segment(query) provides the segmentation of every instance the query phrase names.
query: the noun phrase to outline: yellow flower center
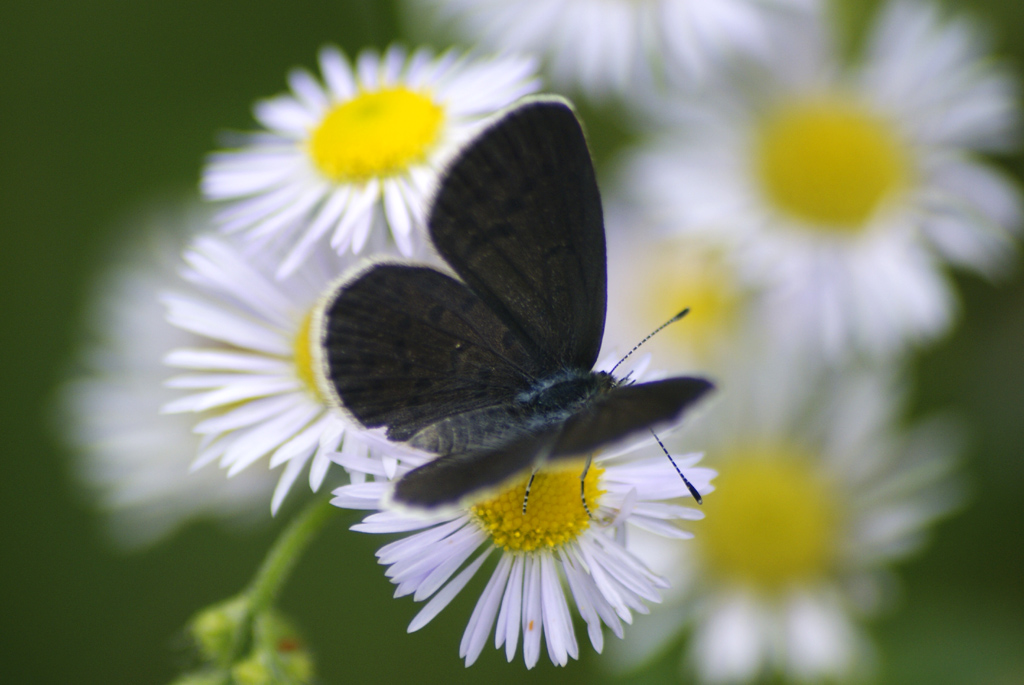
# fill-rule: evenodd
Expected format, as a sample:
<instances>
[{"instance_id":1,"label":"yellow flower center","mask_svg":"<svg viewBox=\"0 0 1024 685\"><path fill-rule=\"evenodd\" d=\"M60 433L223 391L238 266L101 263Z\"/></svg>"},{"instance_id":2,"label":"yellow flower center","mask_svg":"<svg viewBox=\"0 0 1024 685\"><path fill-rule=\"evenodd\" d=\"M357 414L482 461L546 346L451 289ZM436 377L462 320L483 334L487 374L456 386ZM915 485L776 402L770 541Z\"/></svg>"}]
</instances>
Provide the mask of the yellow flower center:
<instances>
[{"instance_id":1,"label":"yellow flower center","mask_svg":"<svg viewBox=\"0 0 1024 685\"><path fill-rule=\"evenodd\" d=\"M658 244L645 261L644 271L649 275L644 284L644 296L637 298L644 310L643 318L648 328L652 330L685 307L691 308L689 314L680 322L668 327L652 339L652 350L664 348L670 353L681 347L692 349L699 358L706 359L730 332L737 319L744 297L744 293L733 272L722 260L720 256L692 244ZM656 360L663 358L655 353Z\"/></svg>"},{"instance_id":2,"label":"yellow flower center","mask_svg":"<svg viewBox=\"0 0 1024 685\"><path fill-rule=\"evenodd\" d=\"M725 461L716 480L716 493L705 502L706 519L698 538L709 564L718 576L771 591L819 577L828 572L834 560L839 535L838 506L834 489L809 468L810 460L800 457L799 451L789 446L744 448Z\"/></svg>"},{"instance_id":3,"label":"yellow flower center","mask_svg":"<svg viewBox=\"0 0 1024 685\"><path fill-rule=\"evenodd\" d=\"M537 472L531 485L526 515L522 512L528 477L494 497L471 507L470 512L480 527L488 533L495 544L506 551L529 552L542 547L551 548L562 545L574 539L589 527L590 520L581 500L579 476L582 472L582 464L575 463L570 465L544 469ZM598 499L605 491L598 489L598 479L605 470L592 464L584 481L584 495L590 512L596 512Z\"/></svg>"},{"instance_id":4,"label":"yellow flower center","mask_svg":"<svg viewBox=\"0 0 1024 685\"><path fill-rule=\"evenodd\" d=\"M311 334L312 310L303 317L296 334L293 343L293 359L297 376L302 381L308 392L312 393L319 402L325 403L317 387L313 366L313 362Z\"/></svg>"},{"instance_id":5,"label":"yellow flower center","mask_svg":"<svg viewBox=\"0 0 1024 685\"><path fill-rule=\"evenodd\" d=\"M763 121L755 143L755 172L770 203L776 208L827 231L851 233L863 229L883 203L907 186L911 172L908 152L888 123L853 103L838 99L820 99L794 103L781 107Z\"/></svg>"},{"instance_id":6,"label":"yellow flower center","mask_svg":"<svg viewBox=\"0 0 1024 685\"><path fill-rule=\"evenodd\" d=\"M411 164L422 162L438 139L445 111L427 95L400 86L377 91L361 93L352 99L335 106L312 133L309 142L309 153L317 167L325 175L336 182L361 182L371 178L392 175L406 170Z\"/></svg>"}]
</instances>

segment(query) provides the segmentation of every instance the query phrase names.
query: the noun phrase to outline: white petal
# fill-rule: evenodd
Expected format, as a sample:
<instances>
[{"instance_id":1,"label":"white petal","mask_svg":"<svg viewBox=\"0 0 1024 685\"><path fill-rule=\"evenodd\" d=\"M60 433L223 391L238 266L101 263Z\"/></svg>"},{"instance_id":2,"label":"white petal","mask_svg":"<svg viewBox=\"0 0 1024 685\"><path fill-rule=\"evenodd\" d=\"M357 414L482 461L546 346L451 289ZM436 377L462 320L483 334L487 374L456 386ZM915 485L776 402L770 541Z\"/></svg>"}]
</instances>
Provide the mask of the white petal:
<instances>
[{"instance_id":1,"label":"white petal","mask_svg":"<svg viewBox=\"0 0 1024 685\"><path fill-rule=\"evenodd\" d=\"M762 634L761 622L756 610L749 602L742 598L737 598L717 608L695 631L689 652L702 679L710 681L751 681L759 672L766 659L768 636Z\"/></svg>"},{"instance_id":2,"label":"white petal","mask_svg":"<svg viewBox=\"0 0 1024 685\"><path fill-rule=\"evenodd\" d=\"M247 152L213 154L209 158L201 182L201 189L204 196L209 199L217 200L242 197L273 191L294 176L296 166L301 160L299 152L291 146L274 155L268 150L264 150L259 154Z\"/></svg>"},{"instance_id":3,"label":"white petal","mask_svg":"<svg viewBox=\"0 0 1024 685\"><path fill-rule=\"evenodd\" d=\"M541 590L541 568L539 560L533 555L526 555L525 560L523 595L523 611L522 622L524 657L526 667L531 670L539 660L543 627L542 601Z\"/></svg>"},{"instance_id":4,"label":"white petal","mask_svg":"<svg viewBox=\"0 0 1024 685\"><path fill-rule=\"evenodd\" d=\"M292 352L288 343L282 335L270 330L258 322L235 314L231 314L217 307L188 298L172 294L167 294L161 297L161 301L168 307L167 318L169 323L189 332L238 347L281 357L289 357Z\"/></svg>"},{"instance_id":5,"label":"white petal","mask_svg":"<svg viewBox=\"0 0 1024 685\"><path fill-rule=\"evenodd\" d=\"M320 416L319 418L278 447L269 460L269 466L273 469L298 456L305 459L312 455L318 445L320 436L326 429L327 420L326 416ZM313 488L314 492L319 488Z\"/></svg>"},{"instance_id":6,"label":"white petal","mask_svg":"<svg viewBox=\"0 0 1024 685\"><path fill-rule=\"evenodd\" d=\"M348 206L336 228L331 240L331 246L340 252L346 243L351 243L353 233L359 232L364 223L368 224L372 218L372 210L379 196L379 185L374 179L361 187L354 190Z\"/></svg>"},{"instance_id":7,"label":"white petal","mask_svg":"<svg viewBox=\"0 0 1024 685\"><path fill-rule=\"evenodd\" d=\"M459 542L447 550L448 558L438 565L421 581L417 585L413 600L420 601L432 595L462 564L484 540L484 536L471 534L476 531L469 530L463 541L459 536L452 536L453 540Z\"/></svg>"},{"instance_id":8,"label":"white petal","mask_svg":"<svg viewBox=\"0 0 1024 685\"><path fill-rule=\"evenodd\" d=\"M267 397L248 401L222 414L215 415L196 424L193 431L202 434L218 434L253 425L266 420L283 412L295 404L294 398L288 395ZM272 464L271 469L276 465Z\"/></svg>"},{"instance_id":9,"label":"white petal","mask_svg":"<svg viewBox=\"0 0 1024 685\"><path fill-rule=\"evenodd\" d=\"M486 643L497 614L501 600L505 592L506 584L513 562L513 555L503 554L496 568L475 607L463 636L460 646L460 657L464 658L467 667L473 664L477 659Z\"/></svg>"},{"instance_id":10,"label":"white petal","mask_svg":"<svg viewBox=\"0 0 1024 685\"><path fill-rule=\"evenodd\" d=\"M407 557L418 557L424 549L431 547L447 537L466 524L466 519L461 517L436 526L417 534L385 545L377 551L376 556L381 564L390 565Z\"/></svg>"},{"instance_id":11,"label":"white petal","mask_svg":"<svg viewBox=\"0 0 1024 685\"><path fill-rule=\"evenodd\" d=\"M408 632L415 632L431 621L467 584L493 550L493 547L488 547L483 553L435 596L423 608L410 623Z\"/></svg>"},{"instance_id":12,"label":"white petal","mask_svg":"<svg viewBox=\"0 0 1024 685\"><path fill-rule=\"evenodd\" d=\"M385 215L396 239L400 236L405 239L409 234L412 223L407 206L398 183L393 180L387 180L382 183Z\"/></svg>"},{"instance_id":13,"label":"white petal","mask_svg":"<svg viewBox=\"0 0 1024 685\"><path fill-rule=\"evenodd\" d=\"M163 360L166 365L174 367L199 370L246 371L252 372L282 374L291 372L291 366L281 359L255 354L215 349L178 348L170 352Z\"/></svg>"},{"instance_id":14,"label":"white petal","mask_svg":"<svg viewBox=\"0 0 1024 685\"><path fill-rule=\"evenodd\" d=\"M355 95L356 89L354 78L348 62L338 49L332 46L326 46L320 52L319 58L321 74L336 100L347 100Z\"/></svg>"},{"instance_id":15,"label":"white petal","mask_svg":"<svg viewBox=\"0 0 1024 685\"><path fill-rule=\"evenodd\" d=\"M594 593L588 591L589 578L572 561L571 556L563 567L565 571L566 578L578 609L581 616L587 624L588 634L595 651L601 653L603 649L603 633L600 619L594 601Z\"/></svg>"},{"instance_id":16,"label":"white petal","mask_svg":"<svg viewBox=\"0 0 1024 685\"><path fill-rule=\"evenodd\" d=\"M521 555L514 555L513 565L510 573L510 577L505 589L495 631L495 647L499 648L504 644L506 648L506 655L507 661L511 662L515 655L518 644L523 601L525 557Z\"/></svg>"},{"instance_id":17,"label":"white petal","mask_svg":"<svg viewBox=\"0 0 1024 685\"><path fill-rule=\"evenodd\" d=\"M351 187L346 185L334 189L328 196L312 222L283 260L276 274L278 280L288 278L308 257L322 237L332 228L336 226L346 206L351 195Z\"/></svg>"},{"instance_id":18,"label":"white petal","mask_svg":"<svg viewBox=\"0 0 1024 685\"><path fill-rule=\"evenodd\" d=\"M578 658L578 648L572 626L572 621L560 581L553 554L545 552L540 555L541 577L542 613L548 653L553 663L564 667L568 662L568 657Z\"/></svg>"},{"instance_id":19,"label":"white petal","mask_svg":"<svg viewBox=\"0 0 1024 685\"><path fill-rule=\"evenodd\" d=\"M406 56L405 49L399 45L395 44L388 48L382 59L381 84L390 86L395 84L399 81L401 73L406 61Z\"/></svg>"},{"instance_id":20,"label":"white petal","mask_svg":"<svg viewBox=\"0 0 1024 685\"><path fill-rule=\"evenodd\" d=\"M288 76L289 86L295 95L311 116L321 115L328 106L327 97L314 76L304 69L293 69Z\"/></svg>"},{"instance_id":21,"label":"white petal","mask_svg":"<svg viewBox=\"0 0 1024 685\"><path fill-rule=\"evenodd\" d=\"M331 186L325 182L318 182L307 188L299 195L291 200L288 205L282 207L274 213L251 225L248 229L248 237L253 240L279 234L292 232L295 225L299 223L305 223L305 219L315 206L323 200L331 191Z\"/></svg>"},{"instance_id":22,"label":"white petal","mask_svg":"<svg viewBox=\"0 0 1024 685\"><path fill-rule=\"evenodd\" d=\"M224 466L230 465L228 476L234 475L275 448L309 423L319 412L319 408L302 403L285 413L259 426L240 433L239 437L227 451L221 461Z\"/></svg>"},{"instance_id":23,"label":"white petal","mask_svg":"<svg viewBox=\"0 0 1024 685\"><path fill-rule=\"evenodd\" d=\"M314 457L310 470L309 482L312 492L318 492L332 462L324 452L317 452Z\"/></svg>"},{"instance_id":24,"label":"white petal","mask_svg":"<svg viewBox=\"0 0 1024 685\"><path fill-rule=\"evenodd\" d=\"M808 681L840 676L852 667L857 640L854 629L848 617L837 607L830 603L825 603L806 597L800 597L790 603L786 618L788 671L799 679Z\"/></svg>"},{"instance_id":25,"label":"white petal","mask_svg":"<svg viewBox=\"0 0 1024 685\"><path fill-rule=\"evenodd\" d=\"M371 515L364 519L361 523L351 526L351 530L368 533L398 533L418 530L432 524L431 521L417 520L404 517Z\"/></svg>"},{"instance_id":26,"label":"white petal","mask_svg":"<svg viewBox=\"0 0 1024 685\"><path fill-rule=\"evenodd\" d=\"M380 85L379 79L380 61L377 53L369 50L365 50L357 56L356 69L357 79L362 89L368 91L377 90Z\"/></svg>"},{"instance_id":27,"label":"white petal","mask_svg":"<svg viewBox=\"0 0 1024 685\"><path fill-rule=\"evenodd\" d=\"M254 116L259 123L268 129L282 134L294 136L301 135L316 123L316 117L311 111L293 98L285 96L259 101L254 107Z\"/></svg>"},{"instance_id":28,"label":"white petal","mask_svg":"<svg viewBox=\"0 0 1024 685\"><path fill-rule=\"evenodd\" d=\"M302 459L292 459L287 465L281 476L272 496L271 509L272 514L276 515L285 497L305 465L306 460Z\"/></svg>"},{"instance_id":29,"label":"white petal","mask_svg":"<svg viewBox=\"0 0 1024 685\"><path fill-rule=\"evenodd\" d=\"M189 411L195 412L204 411L243 401L264 397L276 394L293 392L299 388L298 380L241 376L226 386L210 392L188 396L169 403L163 407L162 413L175 413Z\"/></svg>"}]
</instances>

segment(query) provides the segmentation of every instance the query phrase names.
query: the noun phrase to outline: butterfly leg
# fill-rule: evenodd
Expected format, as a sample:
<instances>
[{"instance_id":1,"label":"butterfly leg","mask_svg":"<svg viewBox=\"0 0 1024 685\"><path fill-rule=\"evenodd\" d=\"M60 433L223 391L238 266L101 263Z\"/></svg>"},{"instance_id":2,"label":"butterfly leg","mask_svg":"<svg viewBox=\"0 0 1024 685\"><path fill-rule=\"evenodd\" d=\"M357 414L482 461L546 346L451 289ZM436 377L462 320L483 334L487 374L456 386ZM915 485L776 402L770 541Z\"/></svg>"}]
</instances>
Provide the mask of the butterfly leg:
<instances>
[{"instance_id":1,"label":"butterfly leg","mask_svg":"<svg viewBox=\"0 0 1024 685\"><path fill-rule=\"evenodd\" d=\"M531 474L525 489L524 497L522 507L522 514L525 516L527 512L527 507L530 493L531 489L533 483L537 472L537 468L534 468Z\"/></svg>"},{"instance_id":2,"label":"butterfly leg","mask_svg":"<svg viewBox=\"0 0 1024 685\"><path fill-rule=\"evenodd\" d=\"M592 455L588 453L583 470L580 476L580 494L582 506L587 514L589 519L594 520L594 517L591 512L587 503L585 495L585 480L591 464L592 459Z\"/></svg>"}]
</instances>

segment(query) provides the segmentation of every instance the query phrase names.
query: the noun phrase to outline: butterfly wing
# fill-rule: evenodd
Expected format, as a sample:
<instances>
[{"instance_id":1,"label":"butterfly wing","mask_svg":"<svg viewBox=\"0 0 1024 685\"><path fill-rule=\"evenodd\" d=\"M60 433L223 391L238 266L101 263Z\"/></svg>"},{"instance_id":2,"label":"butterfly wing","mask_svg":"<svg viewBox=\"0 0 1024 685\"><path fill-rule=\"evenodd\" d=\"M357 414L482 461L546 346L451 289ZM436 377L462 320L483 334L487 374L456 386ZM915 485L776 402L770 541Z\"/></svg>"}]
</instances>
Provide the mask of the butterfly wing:
<instances>
[{"instance_id":1,"label":"butterfly wing","mask_svg":"<svg viewBox=\"0 0 1024 685\"><path fill-rule=\"evenodd\" d=\"M517 393L529 387L539 370L528 345L467 286L431 268L385 264L376 266L341 286L324 308L322 328L323 370L334 397L366 427L387 427L390 440L406 441L424 428L452 416L510 402Z\"/></svg>"},{"instance_id":2,"label":"butterfly wing","mask_svg":"<svg viewBox=\"0 0 1024 685\"><path fill-rule=\"evenodd\" d=\"M676 377L652 382L614 387L589 405L567 419L549 456L554 459L590 453L600 447L613 443L642 431L671 423L680 418L684 411L714 388L713 384L705 379L686 377Z\"/></svg>"},{"instance_id":3,"label":"butterfly wing","mask_svg":"<svg viewBox=\"0 0 1024 685\"><path fill-rule=\"evenodd\" d=\"M558 428L552 428L545 431L524 435L497 448L473 450L439 457L407 473L395 483L393 500L408 506L429 509L457 504L469 496L500 486L511 478L535 465L551 449L558 434Z\"/></svg>"},{"instance_id":4,"label":"butterfly wing","mask_svg":"<svg viewBox=\"0 0 1024 685\"><path fill-rule=\"evenodd\" d=\"M435 247L457 274L503 319L533 345L532 354L543 363L546 375L567 367L590 370L597 358L603 335L606 304L606 255L601 203L591 159L579 121L570 106L560 99L536 99L513 110L484 132L452 163L434 200L429 217L429 230Z\"/></svg>"},{"instance_id":5,"label":"butterfly wing","mask_svg":"<svg viewBox=\"0 0 1024 685\"><path fill-rule=\"evenodd\" d=\"M513 440L497 448L473 450L442 456L409 472L395 483L394 500L407 505L428 509L455 504L475 494L501 485L517 474L546 461L587 455L599 448L653 427L669 423L679 418L686 409L713 388L712 383L700 378L678 377L654 382L613 388L563 423Z\"/></svg>"}]
</instances>

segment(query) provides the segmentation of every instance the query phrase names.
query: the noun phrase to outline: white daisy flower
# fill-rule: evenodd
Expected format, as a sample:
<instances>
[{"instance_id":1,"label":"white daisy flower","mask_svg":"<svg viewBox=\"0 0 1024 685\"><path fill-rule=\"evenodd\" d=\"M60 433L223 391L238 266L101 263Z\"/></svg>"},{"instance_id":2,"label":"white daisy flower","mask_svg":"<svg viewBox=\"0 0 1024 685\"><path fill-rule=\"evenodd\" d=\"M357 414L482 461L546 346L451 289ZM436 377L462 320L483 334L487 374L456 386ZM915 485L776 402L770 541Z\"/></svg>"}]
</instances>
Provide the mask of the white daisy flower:
<instances>
[{"instance_id":1,"label":"white daisy flower","mask_svg":"<svg viewBox=\"0 0 1024 685\"><path fill-rule=\"evenodd\" d=\"M207 198L230 202L218 215L226 232L242 232L253 240L275 239L289 247L276 274L281 279L296 270L320 244L326 241L338 252L361 252L375 224L385 226L401 252L410 256L418 239L413 230L423 226L427 201L438 172L438 164L472 134L482 119L539 88L532 59L515 57L473 58L449 52L437 57L422 49L408 57L399 46L379 55L373 51L362 52L353 67L335 47L326 47L319 53L323 85L306 70L294 70L288 78L292 92L256 104L255 117L266 130L246 138L238 149L213 154L203 174L202 188Z\"/></svg>"},{"instance_id":2,"label":"white daisy flower","mask_svg":"<svg viewBox=\"0 0 1024 685\"><path fill-rule=\"evenodd\" d=\"M675 523L703 518L701 512L675 502L689 493L661 452L652 458L629 461L598 456L587 472L584 487L589 517L581 501L582 463L548 465L534 475L523 514L528 477L467 509L428 517L381 509L391 486L385 479L398 475L430 458L412 457L398 463L340 454L337 460L348 469L374 475L378 479L335 489L333 504L343 508L377 510L352 529L369 533L404 533L404 537L381 548L376 555L397 587L396 596L412 595L417 602L430 599L409 625L410 633L425 626L466 586L493 552L499 558L466 627L459 652L468 667L478 659L493 629L495 648L504 648L508 661L514 658L522 635L524 663L530 669L539 661L542 637L553 664L564 665L579 654L565 589L566 584L597 652L603 651L603 625L622 638L623 622L632 623L633 612L647 613L646 602L658 602L665 583L625 548L627 527L646 530L664 538L681 539L692 537ZM700 493L710 492L713 470L693 467L701 455L686 455L675 460Z\"/></svg>"},{"instance_id":3,"label":"white daisy flower","mask_svg":"<svg viewBox=\"0 0 1024 685\"><path fill-rule=\"evenodd\" d=\"M901 433L894 426L894 385L876 375L832 373L819 379L801 379L801 360L759 360L723 380L719 402L690 426L689 434L702 443L719 471L716 495L706 500L700 537L691 545L667 545L664 541L636 539L636 551L653 567L669 576L675 593L649 626L640 626L618 655L626 666L635 666L670 643L685 628L691 636L683 663L704 682L746 682L767 678L814 682L867 674L872 646L857 621L883 607L891 580L885 567L921 547L927 528L957 502L957 490L949 476L956 439L949 426L937 421Z\"/></svg>"},{"instance_id":4,"label":"white daisy flower","mask_svg":"<svg viewBox=\"0 0 1024 685\"><path fill-rule=\"evenodd\" d=\"M155 229L116 259L103 275L87 317L92 340L84 352L81 374L62 389L58 432L79 454L73 465L80 479L96 492L101 506L109 515L111 538L129 548L152 543L193 518L214 517L233 522L259 518L274 485L269 473L252 471L230 481L209 470L191 474L188 468L199 447L200 438L191 431L191 421L179 416L160 415L160 408L177 394L162 385L168 373L162 359L174 348L199 344L199 337L168 325L157 294L178 281L176 270L185 236L208 224L209 217L195 210L144 220Z\"/></svg>"},{"instance_id":5,"label":"white daisy flower","mask_svg":"<svg viewBox=\"0 0 1024 685\"><path fill-rule=\"evenodd\" d=\"M622 349L630 349L678 312L688 307L689 312L683 319L661 330L644 342L643 349L658 361L659 367L667 372L687 373L699 368L705 375L716 376L729 365L734 341L761 331L751 326L751 310L755 292L753 287L745 282L730 253L714 242L687 235L647 232L644 240L637 240L648 230L642 225L643 217L611 202L607 211L609 288L607 341Z\"/></svg>"},{"instance_id":6,"label":"white daisy flower","mask_svg":"<svg viewBox=\"0 0 1024 685\"><path fill-rule=\"evenodd\" d=\"M317 492L331 464L330 453L343 444L345 450L365 455L368 448L357 436L361 430L329 406L317 388L313 367L314 350L310 334L311 315L321 295L344 270L355 263L355 257L320 251L306 259L303 269L280 281L272 277L278 263L273 251L253 250L246 254L237 246L218 237L202 236L185 251L182 276L195 287L189 293L182 288L162 294L169 323L200 338L200 342L172 350L164 360L168 366L189 371L166 381L166 386L190 393L166 404L162 410L168 414L193 413L199 416L193 430L203 438L192 469L216 462L233 477L268 454L270 469L284 466L270 505L275 513L296 479L309 464L309 484Z\"/></svg>"},{"instance_id":7,"label":"white daisy flower","mask_svg":"<svg viewBox=\"0 0 1024 685\"><path fill-rule=\"evenodd\" d=\"M795 23L779 43L775 60L740 75L743 80L674 109L683 112L684 125L668 130L633 160L628 174L634 195L649 213L649 220L666 229L715 236L732 244L749 280L764 285L773 333L789 343L809 344L832 359L846 353L889 354L943 332L951 322L955 298L940 265L945 262L993 275L1013 260L1015 245L1011 232L1021 224L1021 197L1015 184L976 156L977 152L1007 150L1014 144L1017 119L1016 88L1009 75L988 57L975 27L964 20L942 20L934 6L898 1L885 7L870 35L863 63L853 66L841 63L822 23Z\"/></svg>"},{"instance_id":8,"label":"white daisy flower","mask_svg":"<svg viewBox=\"0 0 1024 685\"><path fill-rule=\"evenodd\" d=\"M479 41L492 48L528 52L546 56L553 82L561 88L578 88L589 96L602 97L610 93L630 94L664 77L702 78L714 63L733 51L760 52L768 47L767 28L770 17L782 10L805 9L820 3L816 0L430 0L409 5L428 5L437 10L437 23L447 25L454 21L462 36L474 42Z\"/></svg>"}]
</instances>

